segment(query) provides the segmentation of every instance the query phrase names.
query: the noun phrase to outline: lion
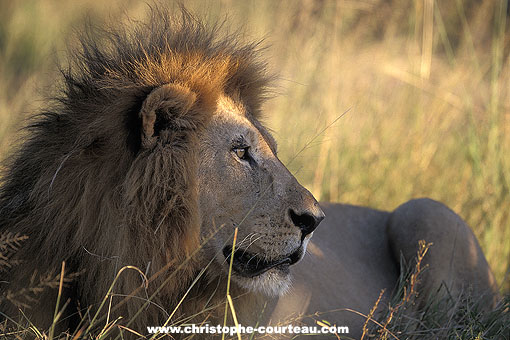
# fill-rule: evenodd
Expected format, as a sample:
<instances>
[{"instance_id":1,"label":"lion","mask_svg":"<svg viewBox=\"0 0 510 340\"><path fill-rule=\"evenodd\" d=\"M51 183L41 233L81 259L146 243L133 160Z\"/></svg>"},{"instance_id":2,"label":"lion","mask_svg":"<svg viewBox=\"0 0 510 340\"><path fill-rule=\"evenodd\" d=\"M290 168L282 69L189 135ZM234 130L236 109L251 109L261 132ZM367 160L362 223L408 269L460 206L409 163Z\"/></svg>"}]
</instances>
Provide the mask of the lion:
<instances>
[{"instance_id":1,"label":"lion","mask_svg":"<svg viewBox=\"0 0 510 340\"><path fill-rule=\"evenodd\" d=\"M473 233L458 215L440 203L427 199L413 200L390 212L333 203L318 203L277 158L277 143L262 123L264 101L271 92L272 76L261 58L259 43L242 44L235 35L222 37L217 26L207 27L183 8L178 16L156 7L145 22L130 29L122 27L81 36L81 49L73 54L69 68L63 70L62 92L26 127L26 137L5 165L0 192L0 231L29 236L12 259L20 263L10 269L0 283L2 317L45 330L52 326L63 332L94 330L96 317L108 301L108 319L145 336L148 326L205 322L222 325L227 294L232 298L237 320L229 313L228 323L279 325L290 317L330 311L328 321L349 327L350 337L360 336L365 319L345 309L367 314L382 289L386 289L383 300L387 302L398 282L400 257L411 263L421 239L433 243L426 260L429 269L419 284L424 297L445 283L455 296L468 287L476 294L486 294L488 307L496 297L495 280ZM54 319L57 298L60 318ZM119 328L126 337L134 335Z\"/></svg>"}]
</instances>

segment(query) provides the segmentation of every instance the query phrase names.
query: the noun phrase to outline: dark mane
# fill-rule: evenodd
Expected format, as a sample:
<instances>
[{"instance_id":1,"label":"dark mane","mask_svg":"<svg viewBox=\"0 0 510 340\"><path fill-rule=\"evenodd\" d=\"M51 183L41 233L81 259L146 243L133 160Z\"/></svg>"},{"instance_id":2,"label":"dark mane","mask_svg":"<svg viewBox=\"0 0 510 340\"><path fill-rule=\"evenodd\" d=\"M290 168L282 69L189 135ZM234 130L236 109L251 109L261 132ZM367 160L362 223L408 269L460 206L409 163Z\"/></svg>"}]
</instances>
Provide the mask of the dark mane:
<instances>
[{"instance_id":1,"label":"dark mane","mask_svg":"<svg viewBox=\"0 0 510 340\"><path fill-rule=\"evenodd\" d=\"M151 10L145 23L137 23L132 29L124 26L104 31L90 30L80 38L81 48L72 54L69 68L63 70L63 86L60 94L53 100L57 104L36 115L27 128L26 138L4 167L0 190L0 232L18 233L30 236L15 256L23 262L6 274L10 284L0 283L0 294L29 286L48 273L58 274L62 261L66 261L66 272L81 272L81 276L69 284L66 295L73 302L67 310L75 314L78 303L82 308L91 305L93 310L105 295L119 269L126 265L136 266L150 276L164 268L171 273L199 244L199 223L196 198L196 151L199 136L215 107L218 96L224 94L238 98L254 117L258 117L260 105L264 99L269 79L264 64L260 62L258 44L241 44L235 35L220 38L217 25L209 29L183 8L174 16L170 10L159 7ZM53 317L55 290L47 289L41 295L33 291L17 299L0 299L0 311L17 313L17 306L30 306L31 321L43 324ZM179 280L172 281L152 302L158 305L173 306L196 272L198 264L192 260L179 273ZM141 286L143 281L137 272L122 273L113 290L120 294L128 294ZM142 115L153 112L165 112L155 121L153 137L144 135ZM157 308L150 308L136 320L139 325L155 324L160 316ZM150 296L166 276L161 275L140 292L141 297ZM131 315L144 303L134 299L123 310ZM174 102L167 98L172 90Z\"/></svg>"}]
</instances>

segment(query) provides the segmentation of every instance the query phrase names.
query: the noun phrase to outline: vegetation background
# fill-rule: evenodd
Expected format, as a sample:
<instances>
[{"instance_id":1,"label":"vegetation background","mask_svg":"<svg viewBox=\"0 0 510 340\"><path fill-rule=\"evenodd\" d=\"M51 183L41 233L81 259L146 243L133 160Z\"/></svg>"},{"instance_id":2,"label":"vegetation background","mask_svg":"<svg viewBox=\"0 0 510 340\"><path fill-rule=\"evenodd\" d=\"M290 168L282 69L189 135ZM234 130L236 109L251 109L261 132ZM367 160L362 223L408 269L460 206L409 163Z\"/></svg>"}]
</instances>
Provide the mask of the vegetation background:
<instances>
[{"instance_id":1,"label":"vegetation background","mask_svg":"<svg viewBox=\"0 0 510 340\"><path fill-rule=\"evenodd\" d=\"M343 202L391 210L411 198L427 196L443 202L462 216L473 228L504 292L510 292L510 96L510 22L507 0L414 0L304 0L284 1L262 0L190 0L183 3L193 12L210 21L227 18L226 30L242 27L246 40L262 40L270 67L279 74L277 96L266 105L266 125L272 129L279 143L279 155L300 181L322 200ZM45 104L44 96L52 93L59 78L57 61L65 65L66 49L75 44L74 33L86 21L102 24L134 17L142 19L147 7L146 1L46 0L0 0L0 158L6 157L25 118Z\"/></svg>"}]
</instances>

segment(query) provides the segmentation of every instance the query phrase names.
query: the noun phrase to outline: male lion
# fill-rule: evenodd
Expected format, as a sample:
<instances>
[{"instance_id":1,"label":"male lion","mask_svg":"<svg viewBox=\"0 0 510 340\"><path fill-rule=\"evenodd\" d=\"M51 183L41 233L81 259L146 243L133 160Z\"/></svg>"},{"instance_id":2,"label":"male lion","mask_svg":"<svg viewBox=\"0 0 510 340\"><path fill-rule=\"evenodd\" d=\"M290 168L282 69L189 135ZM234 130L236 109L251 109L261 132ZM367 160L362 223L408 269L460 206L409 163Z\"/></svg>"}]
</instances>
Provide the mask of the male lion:
<instances>
[{"instance_id":1,"label":"male lion","mask_svg":"<svg viewBox=\"0 0 510 340\"><path fill-rule=\"evenodd\" d=\"M85 35L68 71L64 71L64 89L53 105L35 117L27 128L27 137L6 166L0 191L0 230L29 236L12 260L20 260L0 282L0 310L3 316L48 330L54 317L61 263L65 261L66 280L58 308L66 307L55 325L62 331L80 328L86 333L104 325L105 320L94 317L110 287L109 318L138 332L146 335L148 326L208 321L214 325L223 323L229 269L231 265L230 293L241 325L289 323L289 317L348 308L367 313L384 287L386 300L398 281L400 256L412 262L420 239L434 243L425 261L430 265L420 287L424 297L445 281L454 296L470 285L477 294L494 292L494 278L472 232L454 212L432 200L414 200L389 213L366 208L324 203L321 209L312 195L298 183L276 156L276 142L260 122L261 108L270 79L258 55L257 44L242 45L233 36L218 38L217 29L208 29L184 10L178 18L161 9L153 11L147 24L138 24L133 30L115 29L102 37ZM360 335L364 318L345 310L328 314L326 319L349 328L352 338ZM311 243L312 234L324 217L323 208L327 216ZM235 248L232 235L238 229Z\"/></svg>"}]
</instances>

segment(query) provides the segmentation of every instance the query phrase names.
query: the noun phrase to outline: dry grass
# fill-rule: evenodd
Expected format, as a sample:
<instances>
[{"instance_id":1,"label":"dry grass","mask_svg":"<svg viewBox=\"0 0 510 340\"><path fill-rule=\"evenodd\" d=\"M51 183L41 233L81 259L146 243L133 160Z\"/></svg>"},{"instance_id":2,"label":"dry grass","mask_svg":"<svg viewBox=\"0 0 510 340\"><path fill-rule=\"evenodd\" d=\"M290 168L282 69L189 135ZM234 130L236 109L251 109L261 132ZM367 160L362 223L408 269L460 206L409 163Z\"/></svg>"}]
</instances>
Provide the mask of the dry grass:
<instances>
[{"instance_id":1,"label":"dry grass","mask_svg":"<svg viewBox=\"0 0 510 340\"><path fill-rule=\"evenodd\" d=\"M207 1L186 1L187 6L212 20L228 13L232 27L246 26L248 39L265 38L271 46L267 52L270 64L280 73L279 95L266 105L267 114L266 125L272 128L279 142L279 154L302 183L321 199L391 209L412 198L426 196L442 201L459 213L473 228L504 292L510 292L510 282L507 278L510 267L510 128L510 26L506 0L477 1L473 0L438 1L430 0L406 1L402 0L274 1ZM51 86L58 77L54 61L64 55L66 46L72 43L71 31L85 20L101 23L124 14L141 17L146 3L139 1L103 2L88 0L68 2L49 0L0 1L0 158L7 154L22 119L43 104L40 88L51 92ZM315 135L347 110L348 112L296 157L296 153Z\"/></svg>"}]
</instances>

